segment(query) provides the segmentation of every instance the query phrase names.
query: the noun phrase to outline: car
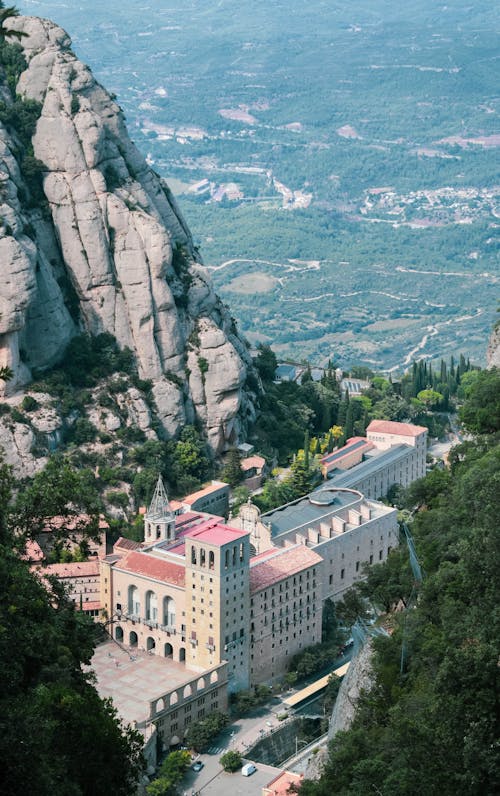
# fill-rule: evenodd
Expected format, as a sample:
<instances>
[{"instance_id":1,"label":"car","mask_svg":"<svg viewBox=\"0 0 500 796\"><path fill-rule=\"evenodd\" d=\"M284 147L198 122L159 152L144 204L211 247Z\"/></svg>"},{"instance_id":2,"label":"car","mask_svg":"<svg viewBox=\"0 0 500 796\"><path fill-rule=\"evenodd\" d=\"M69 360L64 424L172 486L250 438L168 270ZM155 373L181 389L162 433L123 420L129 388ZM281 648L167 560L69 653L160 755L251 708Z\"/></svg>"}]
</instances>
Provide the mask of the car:
<instances>
[{"instance_id":1,"label":"car","mask_svg":"<svg viewBox=\"0 0 500 796\"><path fill-rule=\"evenodd\" d=\"M247 777L252 775L253 773L257 771L257 770L256 766L252 763L247 763L242 767L241 772L242 776L243 776Z\"/></svg>"},{"instance_id":2,"label":"car","mask_svg":"<svg viewBox=\"0 0 500 796\"><path fill-rule=\"evenodd\" d=\"M201 771L204 767L204 763L202 761L198 760L191 765L192 770L197 772Z\"/></svg>"}]
</instances>

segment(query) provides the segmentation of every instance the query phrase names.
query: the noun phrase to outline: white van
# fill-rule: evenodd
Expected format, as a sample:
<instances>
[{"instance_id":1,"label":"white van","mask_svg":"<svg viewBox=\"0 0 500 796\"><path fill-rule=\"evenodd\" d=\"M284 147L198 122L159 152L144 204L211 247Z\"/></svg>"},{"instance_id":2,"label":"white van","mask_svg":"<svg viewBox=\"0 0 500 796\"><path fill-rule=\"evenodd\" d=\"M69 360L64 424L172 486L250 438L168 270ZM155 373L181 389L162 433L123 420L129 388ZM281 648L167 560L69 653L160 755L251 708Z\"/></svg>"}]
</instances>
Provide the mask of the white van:
<instances>
[{"instance_id":1,"label":"white van","mask_svg":"<svg viewBox=\"0 0 500 796\"><path fill-rule=\"evenodd\" d=\"M251 775L257 770L256 766L252 763L248 763L243 766L241 771L242 775L243 776L247 777Z\"/></svg>"}]
</instances>

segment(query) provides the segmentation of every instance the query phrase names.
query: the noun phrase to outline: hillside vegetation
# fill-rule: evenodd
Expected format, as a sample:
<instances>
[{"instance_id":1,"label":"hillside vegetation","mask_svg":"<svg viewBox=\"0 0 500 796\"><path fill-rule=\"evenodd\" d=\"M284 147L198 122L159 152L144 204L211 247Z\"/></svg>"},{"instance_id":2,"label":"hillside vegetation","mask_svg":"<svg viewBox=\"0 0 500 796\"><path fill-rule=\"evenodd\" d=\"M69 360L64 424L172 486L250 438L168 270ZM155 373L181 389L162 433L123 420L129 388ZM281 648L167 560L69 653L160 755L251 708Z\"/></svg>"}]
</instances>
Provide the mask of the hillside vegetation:
<instances>
[{"instance_id":1,"label":"hillside vegetation","mask_svg":"<svg viewBox=\"0 0 500 796\"><path fill-rule=\"evenodd\" d=\"M481 796L498 792L500 771L498 711L498 639L500 635L498 518L500 514L500 370L479 372L469 386L461 417L474 437L452 450L449 471L434 471L412 486L413 501L418 506L411 527L424 577L418 592L415 607L392 617L395 629L390 638L379 638L374 641L373 687L361 697L351 730L339 733L331 744L328 762L320 782L306 781L301 789L301 796L356 796L375 792L388 796L411 796L418 794ZM367 584L373 601L383 610L401 599L407 606L416 585L409 576L408 558L398 550L382 565L375 566Z\"/></svg>"}]
</instances>

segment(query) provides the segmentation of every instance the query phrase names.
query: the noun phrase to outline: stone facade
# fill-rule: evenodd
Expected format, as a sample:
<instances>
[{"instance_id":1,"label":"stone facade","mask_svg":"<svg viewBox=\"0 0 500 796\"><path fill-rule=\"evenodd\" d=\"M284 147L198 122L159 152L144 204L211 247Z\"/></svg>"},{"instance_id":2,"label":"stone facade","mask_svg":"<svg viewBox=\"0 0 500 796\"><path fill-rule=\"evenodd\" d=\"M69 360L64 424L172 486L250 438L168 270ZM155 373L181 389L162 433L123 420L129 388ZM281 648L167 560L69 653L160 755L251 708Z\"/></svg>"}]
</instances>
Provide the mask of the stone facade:
<instances>
[{"instance_id":1,"label":"stone facade","mask_svg":"<svg viewBox=\"0 0 500 796\"><path fill-rule=\"evenodd\" d=\"M251 596L250 603L250 680L252 685L281 678L287 672L291 658L302 649L321 641L322 615L321 557L301 544L287 549L274 549L252 559L250 563Z\"/></svg>"},{"instance_id":2,"label":"stone facade","mask_svg":"<svg viewBox=\"0 0 500 796\"><path fill-rule=\"evenodd\" d=\"M251 503L243 507L238 518L230 521L232 525L248 532L252 549L258 554L278 547L287 547L297 544L305 545L322 558L321 587L321 600L341 598L344 592L363 576L362 569L364 563L371 564L384 561L392 548L398 544L397 510L367 499L359 491L351 489L339 489L334 486L326 486L310 495L263 515Z\"/></svg>"}]
</instances>

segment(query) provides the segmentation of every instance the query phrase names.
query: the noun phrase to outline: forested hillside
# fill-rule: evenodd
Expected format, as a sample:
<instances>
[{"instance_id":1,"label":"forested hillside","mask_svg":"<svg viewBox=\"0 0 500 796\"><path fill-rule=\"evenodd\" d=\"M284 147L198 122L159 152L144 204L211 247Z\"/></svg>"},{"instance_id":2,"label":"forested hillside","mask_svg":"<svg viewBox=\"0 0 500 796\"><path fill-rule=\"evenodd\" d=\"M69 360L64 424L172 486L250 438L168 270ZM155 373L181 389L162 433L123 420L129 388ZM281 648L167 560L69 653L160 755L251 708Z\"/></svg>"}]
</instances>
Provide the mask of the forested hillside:
<instances>
[{"instance_id":1,"label":"forested hillside","mask_svg":"<svg viewBox=\"0 0 500 796\"><path fill-rule=\"evenodd\" d=\"M367 584L373 600L383 610L401 599L409 608L389 618L395 629L390 637L375 639L374 685L361 699L351 730L337 734L332 743L328 762L320 782L305 781L300 796L360 795L375 793L391 796L426 794L481 796L498 792L500 770L498 712L498 640L500 636L499 584L500 556L498 521L500 511L500 370L478 372L470 379L461 417L474 437L452 450L449 470L435 470L413 485L407 499L415 508L411 530L424 576L420 587L412 581L407 557L396 551L386 564L374 567ZM413 608L409 597L412 589L417 599Z\"/></svg>"}]
</instances>

